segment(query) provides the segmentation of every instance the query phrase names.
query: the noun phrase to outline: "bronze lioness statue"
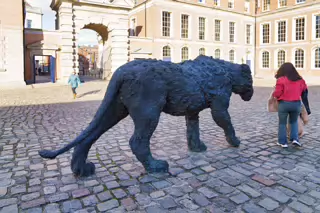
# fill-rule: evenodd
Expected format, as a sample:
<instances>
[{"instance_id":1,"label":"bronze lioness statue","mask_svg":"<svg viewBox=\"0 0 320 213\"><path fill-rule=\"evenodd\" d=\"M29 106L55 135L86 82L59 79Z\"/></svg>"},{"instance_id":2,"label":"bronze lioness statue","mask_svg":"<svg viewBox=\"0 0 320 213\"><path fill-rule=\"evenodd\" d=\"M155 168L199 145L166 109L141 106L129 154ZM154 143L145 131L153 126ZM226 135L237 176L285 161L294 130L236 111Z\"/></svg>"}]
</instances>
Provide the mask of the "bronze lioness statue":
<instances>
[{"instance_id":1,"label":"bronze lioness statue","mask_svg":"<svg viewBox=\"0 0 320 213\"><path fill-rule=\"evenodd\" d=\"M234 147L238 147L240 142L235 133L228 111L229 104L232 93L239 94L244 101L249 101L253 95L253 82L250 67L244 64L236 64L205 56L199 56L195 59L177 63L166 62L161 60L147 59L134 60L123 65L115 71L110 81L104 98L93 119L87 128L72 142L59 150L53 151L44 150L39 151L40 157L52 159L74 147L75 147L71 163L71 169L76 176L88 176L94 174L95 170L94 164L86 161L90 148L100 136L115 125L121 120L130 115L133 120L135 128L129 143L132 151L148 172L167 172L169 167L166 161L153 159L150 149L150 139L158 124L161 112L176 116L185 116L187 128L187 140L189 150L196 152L206 151L207 147L199 138L199 112L210 107L213 120L224 130L227 142Z\"/></svg>"}]
</instances>

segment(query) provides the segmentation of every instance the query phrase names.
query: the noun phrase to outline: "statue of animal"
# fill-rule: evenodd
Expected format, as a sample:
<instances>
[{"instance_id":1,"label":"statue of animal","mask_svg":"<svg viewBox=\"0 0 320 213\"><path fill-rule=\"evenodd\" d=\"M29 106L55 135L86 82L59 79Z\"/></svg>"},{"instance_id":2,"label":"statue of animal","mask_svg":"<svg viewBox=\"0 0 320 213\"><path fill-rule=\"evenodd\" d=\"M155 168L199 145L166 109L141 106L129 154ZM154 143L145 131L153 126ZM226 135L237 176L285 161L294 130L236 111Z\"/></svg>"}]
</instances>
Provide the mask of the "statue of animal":
<instances>
[{"instance_id":1,"label":"statue of animal","mask_svg":"<svg viewBox=\"0 0 320 213\"><path fill-rule=\"evenodd\" d=\"M249 66L244 64L236 64L206 56L198 56L197 58L179 63L174 63L151 59L140 59L129 62L119 67L114 73L110 81L104 98L93 119L87 128L69 144L59 150L53 151L45 150L39 151L40 157L51 159L75 147L72 158L71 167L74 174L78 176L88 176L94 174L95 170L94 164L86 161L90 148L100 136L130 114L134 124L134 132L129 142L132 152L142 164L147 172L168 172L169 166L167 162L153 158L150 148L150 139L158 124L161 112L176 116L185 116L187 131L187 142L189 150L195 152L201 152L206 151L207 147L199 138L199 112L210 107L213 119L217 125L223 129L228 143L237 148L240 142L235 133L228 110L230 99L232 93L239 94L244 101L249 101L253 95L253 82Z\"/></svg>"}]
</instances>

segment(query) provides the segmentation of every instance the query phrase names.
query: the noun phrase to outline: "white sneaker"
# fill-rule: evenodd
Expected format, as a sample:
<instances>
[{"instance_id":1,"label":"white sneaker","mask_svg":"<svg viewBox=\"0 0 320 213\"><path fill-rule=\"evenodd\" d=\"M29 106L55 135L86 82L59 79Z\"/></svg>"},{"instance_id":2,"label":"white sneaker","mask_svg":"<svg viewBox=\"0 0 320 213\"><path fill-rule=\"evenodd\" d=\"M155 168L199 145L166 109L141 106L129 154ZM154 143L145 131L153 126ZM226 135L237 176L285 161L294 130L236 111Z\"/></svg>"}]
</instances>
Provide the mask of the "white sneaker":
<instances>
[{"instance_id":1,"label":"white sneaker","mask_svg":"<svg viewBox=\"0 0 320 213\"><path fill-rule=\"evenodd\" d=\"M292 144L300 147L303 145L301 143L295 140L293 140Z\"/></svg>"},{"instance_id":2,"label":"white sneaker","mask_svg":"<svg viewBox=\"0 0 320 213\"><path fill-rule=\"evenodd\" d=\"M281 146L283 148L288 148L288 145L287 144L283 144L277 143L277 145Z\"/></svg>"}]
</instances>

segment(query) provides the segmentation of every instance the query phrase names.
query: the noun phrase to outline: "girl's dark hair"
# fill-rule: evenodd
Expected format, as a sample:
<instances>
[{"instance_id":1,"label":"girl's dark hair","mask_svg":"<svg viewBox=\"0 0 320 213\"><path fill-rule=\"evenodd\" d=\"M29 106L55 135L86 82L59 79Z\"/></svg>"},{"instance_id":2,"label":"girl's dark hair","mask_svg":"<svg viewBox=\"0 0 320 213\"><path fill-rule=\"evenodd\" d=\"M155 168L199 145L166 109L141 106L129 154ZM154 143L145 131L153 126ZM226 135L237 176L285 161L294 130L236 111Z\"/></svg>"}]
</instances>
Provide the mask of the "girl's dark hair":
<instances>
[{"instance_id":1,"label":"girl's dark hair","mask_svg":"<svg viewBox=\"0 0 320 213\"><path fill-rule=\"evenodd\" d=\"M281 65L276 74L275 77L277 79L281 77L286 76L289 80L293 81L297 81L302 79L302 78L297 71L293 64L289 62L286 62Z\"/></svg>"}]
</instances>

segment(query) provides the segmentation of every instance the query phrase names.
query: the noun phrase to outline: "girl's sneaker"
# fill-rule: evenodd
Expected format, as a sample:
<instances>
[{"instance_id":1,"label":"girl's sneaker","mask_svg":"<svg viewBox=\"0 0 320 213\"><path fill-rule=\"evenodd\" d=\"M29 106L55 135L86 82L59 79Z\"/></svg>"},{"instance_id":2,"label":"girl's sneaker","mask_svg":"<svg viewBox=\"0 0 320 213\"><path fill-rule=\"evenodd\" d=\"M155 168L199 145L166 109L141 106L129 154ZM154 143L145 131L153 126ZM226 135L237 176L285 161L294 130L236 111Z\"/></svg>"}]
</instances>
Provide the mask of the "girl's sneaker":
<instances>
[{"instance_id":1,"label":"girl's sneaker","mask_svg":"<svg viewBox=\"0 0 320 213\"><path fill-rule=\"evenodd\" d=\"M283 144L277 143L277 145L281 146L283 148L288 148L288 145L287 144Z\"/></svg>"},{"instance_id":2,"label":"girl's sneaker","mask_svg":"<svg viewBox=\"0 0 320 213\"><path fill-rule=\"evenodd\" d=\"M293 140L292 144L300 147L303 145L301 143L295 140Z\"/></svg>"}]
</instances>

